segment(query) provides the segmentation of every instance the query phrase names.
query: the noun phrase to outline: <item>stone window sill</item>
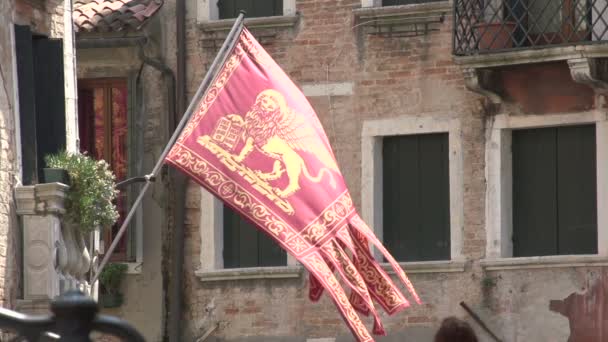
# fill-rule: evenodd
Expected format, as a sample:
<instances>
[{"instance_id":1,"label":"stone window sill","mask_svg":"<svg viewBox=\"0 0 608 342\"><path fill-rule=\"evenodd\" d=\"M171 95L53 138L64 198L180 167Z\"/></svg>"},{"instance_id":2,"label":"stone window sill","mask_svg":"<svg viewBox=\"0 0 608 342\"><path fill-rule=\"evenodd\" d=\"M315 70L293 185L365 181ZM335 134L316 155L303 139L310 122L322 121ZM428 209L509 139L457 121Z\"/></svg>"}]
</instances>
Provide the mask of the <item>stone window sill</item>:
<instances>
[{"instance_id":1,"label":"stone window sill","mask_svg":"<svg viewBox=\"0 0 608 342\"><path fill-rule=\"evenodd\" d=\"M261 17L247 18L244 20L245 26L251 29L264 28L287 28L295 26L299 18L296 14L292 16L281 16ZM235 22L235 19L219 19L221 20L216 20L199 23L200 28L206 31L229 31Z\"/></svg>"},{"instance_id":2,"label":"stone window sill","mask_svg":"<svg viewBox=\"0 0 608 342\"><path fill-rule=\"evenodd\" d=\"M198 270L195 273L202 282L210 282L223 281L242 280L265 279L287 279L300 278L303 272L303 267L299 266L281 266L279 267L262 267L248 268L226 269L209 271Z\"/></svg>"},{"instance_id":3,"label":"stone window sill","mask_svg":"<svg viewBox=\"0 0 608 342\"><path fill-rule=\"evenodd\" d=\"M358 21L358 25L363 26L381 27L382 26L408 25L413 24L426 24L443 22L444 16L452 11L452 3L449 1L435 1L417 4L377 7L369 7L354 9L353 12Z\"/></svg>"},{"instance_id":4,"label":"stone window sill","mask_svg":"<svg viewBox=\"0 0 608 342\"><path fill-rule=\"evenodd\" d=\"M514 258L482 259L480 263L483 269L487 271L511 270L530 269L563 268L568 267L587 267L608 266L608 257L595 255L561 255L559 256L520 257Z\"/></svg>"},{"instance_id":5,"label":"stone window sill","mask_svg":"<svg viewBox=\"0 0 608 342\"><path fill-rule=\"evenodd\" d=\"M431 261L409 262L400 262L399 264L407 274L430 273L443 273L460 272L464 272L465 270L466 261L462 260L442 260L440 261ZM394 271L391 265L387 263L381 263L382 267L390 274L394 274Z\"/></svg>"},{"instance_id":6,"label":"stone window sill","mask_svg":"<svg viewBox=\"0 0 608 342\"><path fill-rule=\"evenodd\" d=\"M594 45L576 45L560 47L551 47L540 49L525 49L514 51L495 53L487 53L470 56L454 56L455 63L469 68L485 68L512 65L539 63L581 58L595 58L608 56L608 44L596 44Z\"/></svg>"}]
</instances>

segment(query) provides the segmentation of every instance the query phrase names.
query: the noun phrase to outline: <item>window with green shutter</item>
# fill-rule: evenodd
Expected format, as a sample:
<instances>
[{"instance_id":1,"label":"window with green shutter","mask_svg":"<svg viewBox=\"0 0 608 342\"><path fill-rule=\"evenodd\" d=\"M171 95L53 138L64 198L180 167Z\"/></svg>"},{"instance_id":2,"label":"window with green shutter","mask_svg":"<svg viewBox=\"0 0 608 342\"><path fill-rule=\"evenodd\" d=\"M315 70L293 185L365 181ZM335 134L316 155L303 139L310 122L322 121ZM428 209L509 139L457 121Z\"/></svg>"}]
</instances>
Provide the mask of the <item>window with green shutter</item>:
<instances>
[{"instance_id":1,"label":"window with green shutter","mask_svg":"<svg viewBox=\"0 0 608 342\"><path fill-rule=\"evenodd\" d=\"M534 129L514 130L512 134L513 180L513 253L514 257L575 254L597 254L596 145L595 125L584 125Z\"/></svg>"},{"instance_id":2,"label":"window with green shutter","mask_svg":"<svg viewBox=\"0 0 608 342\"><path fill-rule=\"evenodd\" d=\"M243 218L236 212L228 206L224 206L224 248L223 252L224 262L224 268L266 267L273 266L285 266L287 263L287 257L285 252L276 242Z\"/></svg>"},{"instance_id":3,"label":"window with green shutter","mask_svg":"<svg viewBox=\"0 0 608 342\"><path fill-rule=\"evenodd\" d=\"M279 16L283 14L283 0L218 0L219 16L220 19L236 18L241 10L247 11L246 12L247 17L258 17Z\"/></svg>"},{"instance_id":4,"label":"window with green shutter","mask_svg":"<svg viewBox=\"0 0 608 342\"><path fill-rule=\"evenodd\" d=\"M54 154L66 148L65 102L63 64L63 43L61 39L50 39L46 37L33 35L29 26L15 25L15 40L17 60L17 71L20 118L20 131L22 149L23 185L33 184L43 181L42 170L45 166L44 157L48 154Z\"/></svg>"},{"instance_id":5,"label":"window with green shutter","mask_svg":"<svg viewBox=\"0 0 608 342\"><path fill-rule=\"evenodd\" d=\"M446 260L450 259L449 158L447 133L384 137L382 145L383 149L383 239L385 245L398 261L413 261Z\"/></svg>"}]
</instances>

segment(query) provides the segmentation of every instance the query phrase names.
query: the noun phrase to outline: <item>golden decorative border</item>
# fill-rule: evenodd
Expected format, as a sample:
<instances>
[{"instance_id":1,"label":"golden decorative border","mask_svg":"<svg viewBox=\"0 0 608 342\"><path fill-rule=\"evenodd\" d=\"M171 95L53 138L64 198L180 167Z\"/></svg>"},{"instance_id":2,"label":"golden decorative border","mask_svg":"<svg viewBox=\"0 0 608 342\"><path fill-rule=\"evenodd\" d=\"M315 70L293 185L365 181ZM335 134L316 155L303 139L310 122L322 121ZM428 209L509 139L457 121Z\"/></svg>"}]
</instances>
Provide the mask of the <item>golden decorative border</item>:
<instances>
[{"instance_id":1,"label":"golden decorative border","mask_svg":"<svg viewBox=\"0 0 608 342\"><path fill-rule=\"evenodd\" d=\"M167 159L176 167L191 175L195 179L196 179L211 192L228 203L236 210L258 224L279 241L284 247L297 256L303 249L311 247L303 241L297 241L306 245L304 246L294 246L285 242L297 233L290 225L285 222L239 184L215 168L215 166L182 144L176 144L170 152Z\"/></svg>"},{"instance_id":2,"label":"golden decorative border","mask_svg":"<svg viewBox=\"0 0 608 342\"><path fill-rule=\"evenodd\" d=\"M351 330L359 342L370 342L374 341L372 337L351 304L348 297L338 281L329 267L321 256L316 252L308 255L302 259L303 264L312 272L325 289L332 289L328 291Z\"/></svg>"},{"instance_id":3,"label":"golden decorative border","mask_svg":"<svg viewBox=\"0 0 608 342\"><path fill-rule=\"evenodd\" d=\"M338 198L323 211L320 215L301 231L300 236L313 245L317 243L327 236L327 234L337 227L354 212L353 201L346 189Z\"/></svg>"}]
</instances>

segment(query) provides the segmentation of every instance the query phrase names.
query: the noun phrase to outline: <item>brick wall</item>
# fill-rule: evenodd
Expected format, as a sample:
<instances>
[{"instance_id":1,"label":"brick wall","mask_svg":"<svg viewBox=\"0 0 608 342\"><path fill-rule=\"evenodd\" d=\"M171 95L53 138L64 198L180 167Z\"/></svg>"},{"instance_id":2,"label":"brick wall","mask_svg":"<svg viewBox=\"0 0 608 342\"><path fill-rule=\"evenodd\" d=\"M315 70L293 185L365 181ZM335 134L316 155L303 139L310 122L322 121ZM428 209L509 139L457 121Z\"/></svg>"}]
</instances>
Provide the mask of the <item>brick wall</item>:
<instances>
[{"instance_id":1,"label":"brick wall","mask_svg":"<svg viewBox=\"0 0 608 342\"><path fill-rule=\"evenodd\" d=\"M454 64L451 52L452 17L448 14L443 23L433 25L437 30L414 37L390 37L369 34L370 28L358 27L352 10L360 7L360 0L298 0L296 4L301 16L294 28L252 30L283 69L300 85L345 82L353 82L353 94L345 96L321 96L309 98L325 128L356 205L361 213L361 133L364 120L400 117L426 117L459 119L461 127L463 170L463 242L461 254L467 261L462 272L417 273L409 275L425 303L391 317L383 317L389 336L386 341L425 341L430 339L439 321L450 314L471 320L458 304L463 300L484 318L497 333L508 341L521 340L537 341L566 340L568 336L568 320L549 309L549 302L592 287L604 269L589 267L487 272L478 263L485 256L486 244L485 217L486 181L485 177L486 119L490 117L486 100L466 89L462 68ZM192 183L188 187L184 276L184 340L193 340L220 323L212 335L216 340L262 341L302 341L308 338L337 337L339 341L351 341L350 335L331 301L325 295L318 304L307 299L307 279L253 280L202 282L194 273L200 266L201 239L200 232L201 213L199 187ZM550 98L561 95L546 90L553 84L560 83L557 93L574 89L576 95L565 99L567 110L559 106L558 111L587 110L594 99L589 89L565 79L563 70L548 65L547 69L555 77L543 80L530 76L527 68L501 74L509 109L521 115L534 111L535 97L527 93L549 94L543 101L541 113L557 111ZM195 14L191 14L187 26L187 60L188 92L192 97L223 40L225 33L203 31L196 23ZM196 1L190 0L188 9L194 12ZM490 340L480 330L482 340ZM508 86L519 83L523 89Z\"/></svg>"},{"instance_id":2,"label":"brick wall","mask_svg":"<svg viewBox=\"0 0 608 342\"><path fill-rule=\"evenodd\" d=\"M361 6L359 1L316 1L297 1L297 8L302 17L295 28L272 30L254 30L264 46L297 84L310 84L340 82L354 82L354 94L347 96L325 96L309 98L324 126L357 206L361 206L361 133L363 120L404 116L426 116L460 118L463 129L465 180L465 227L464 256L474 259L484 256L485 236L483 229L484 200L484 145L475 143L483 139L483 113L482 99L465 89L461 69L453 64L451 54L451 17L438 26L438 31L416 37L389 38L367 34L365 29L352 29L355 24L352 10ZM192 184L189 189L186 249L186 308L187 340L200 335L216 322L227 322L213 335L221 339L232 340L247 338L264 340L270 336L287 340L319 337L348 336L348 331L332 303L325 295L319 303L311 303L307 297L307 279L285 280L256 280L210 283L203 284L193 273L199 266L200 239L199 228L200 216L198 187ZM434 325L447 313L457 313L459 300L473 301L480 295L478 270L469 267L465 273L416 275L411 277L426 303L384 320L388 330L394 338L409 328L428 338L428 328ZM221 42L221 35L201 32L191 21L188 32L188 50L189 90L192 95ZM451 291L458 291L456 296L447 296Z\"/></svg>"}]
</instances>

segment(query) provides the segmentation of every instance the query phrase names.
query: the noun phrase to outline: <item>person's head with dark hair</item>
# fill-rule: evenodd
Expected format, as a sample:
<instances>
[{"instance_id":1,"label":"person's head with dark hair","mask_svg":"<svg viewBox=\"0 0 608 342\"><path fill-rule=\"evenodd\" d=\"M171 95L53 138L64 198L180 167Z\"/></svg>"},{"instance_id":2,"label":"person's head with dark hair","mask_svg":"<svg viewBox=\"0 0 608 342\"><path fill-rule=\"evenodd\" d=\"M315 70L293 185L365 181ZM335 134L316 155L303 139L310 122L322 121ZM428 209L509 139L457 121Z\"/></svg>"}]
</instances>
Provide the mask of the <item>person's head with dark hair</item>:
<instances>
[{"instance_id":1,"label":"person's head with dark hair","mask_svg":"<svg viewBox=\"0 0 608 342\"><path fill-rule=\"evenodd\" d=\"M479 342L472 327L465 321L459 319L455 317L448 317L443 320L441 325L435 336L434 342Z\"/></svg>"}]
</instances>

